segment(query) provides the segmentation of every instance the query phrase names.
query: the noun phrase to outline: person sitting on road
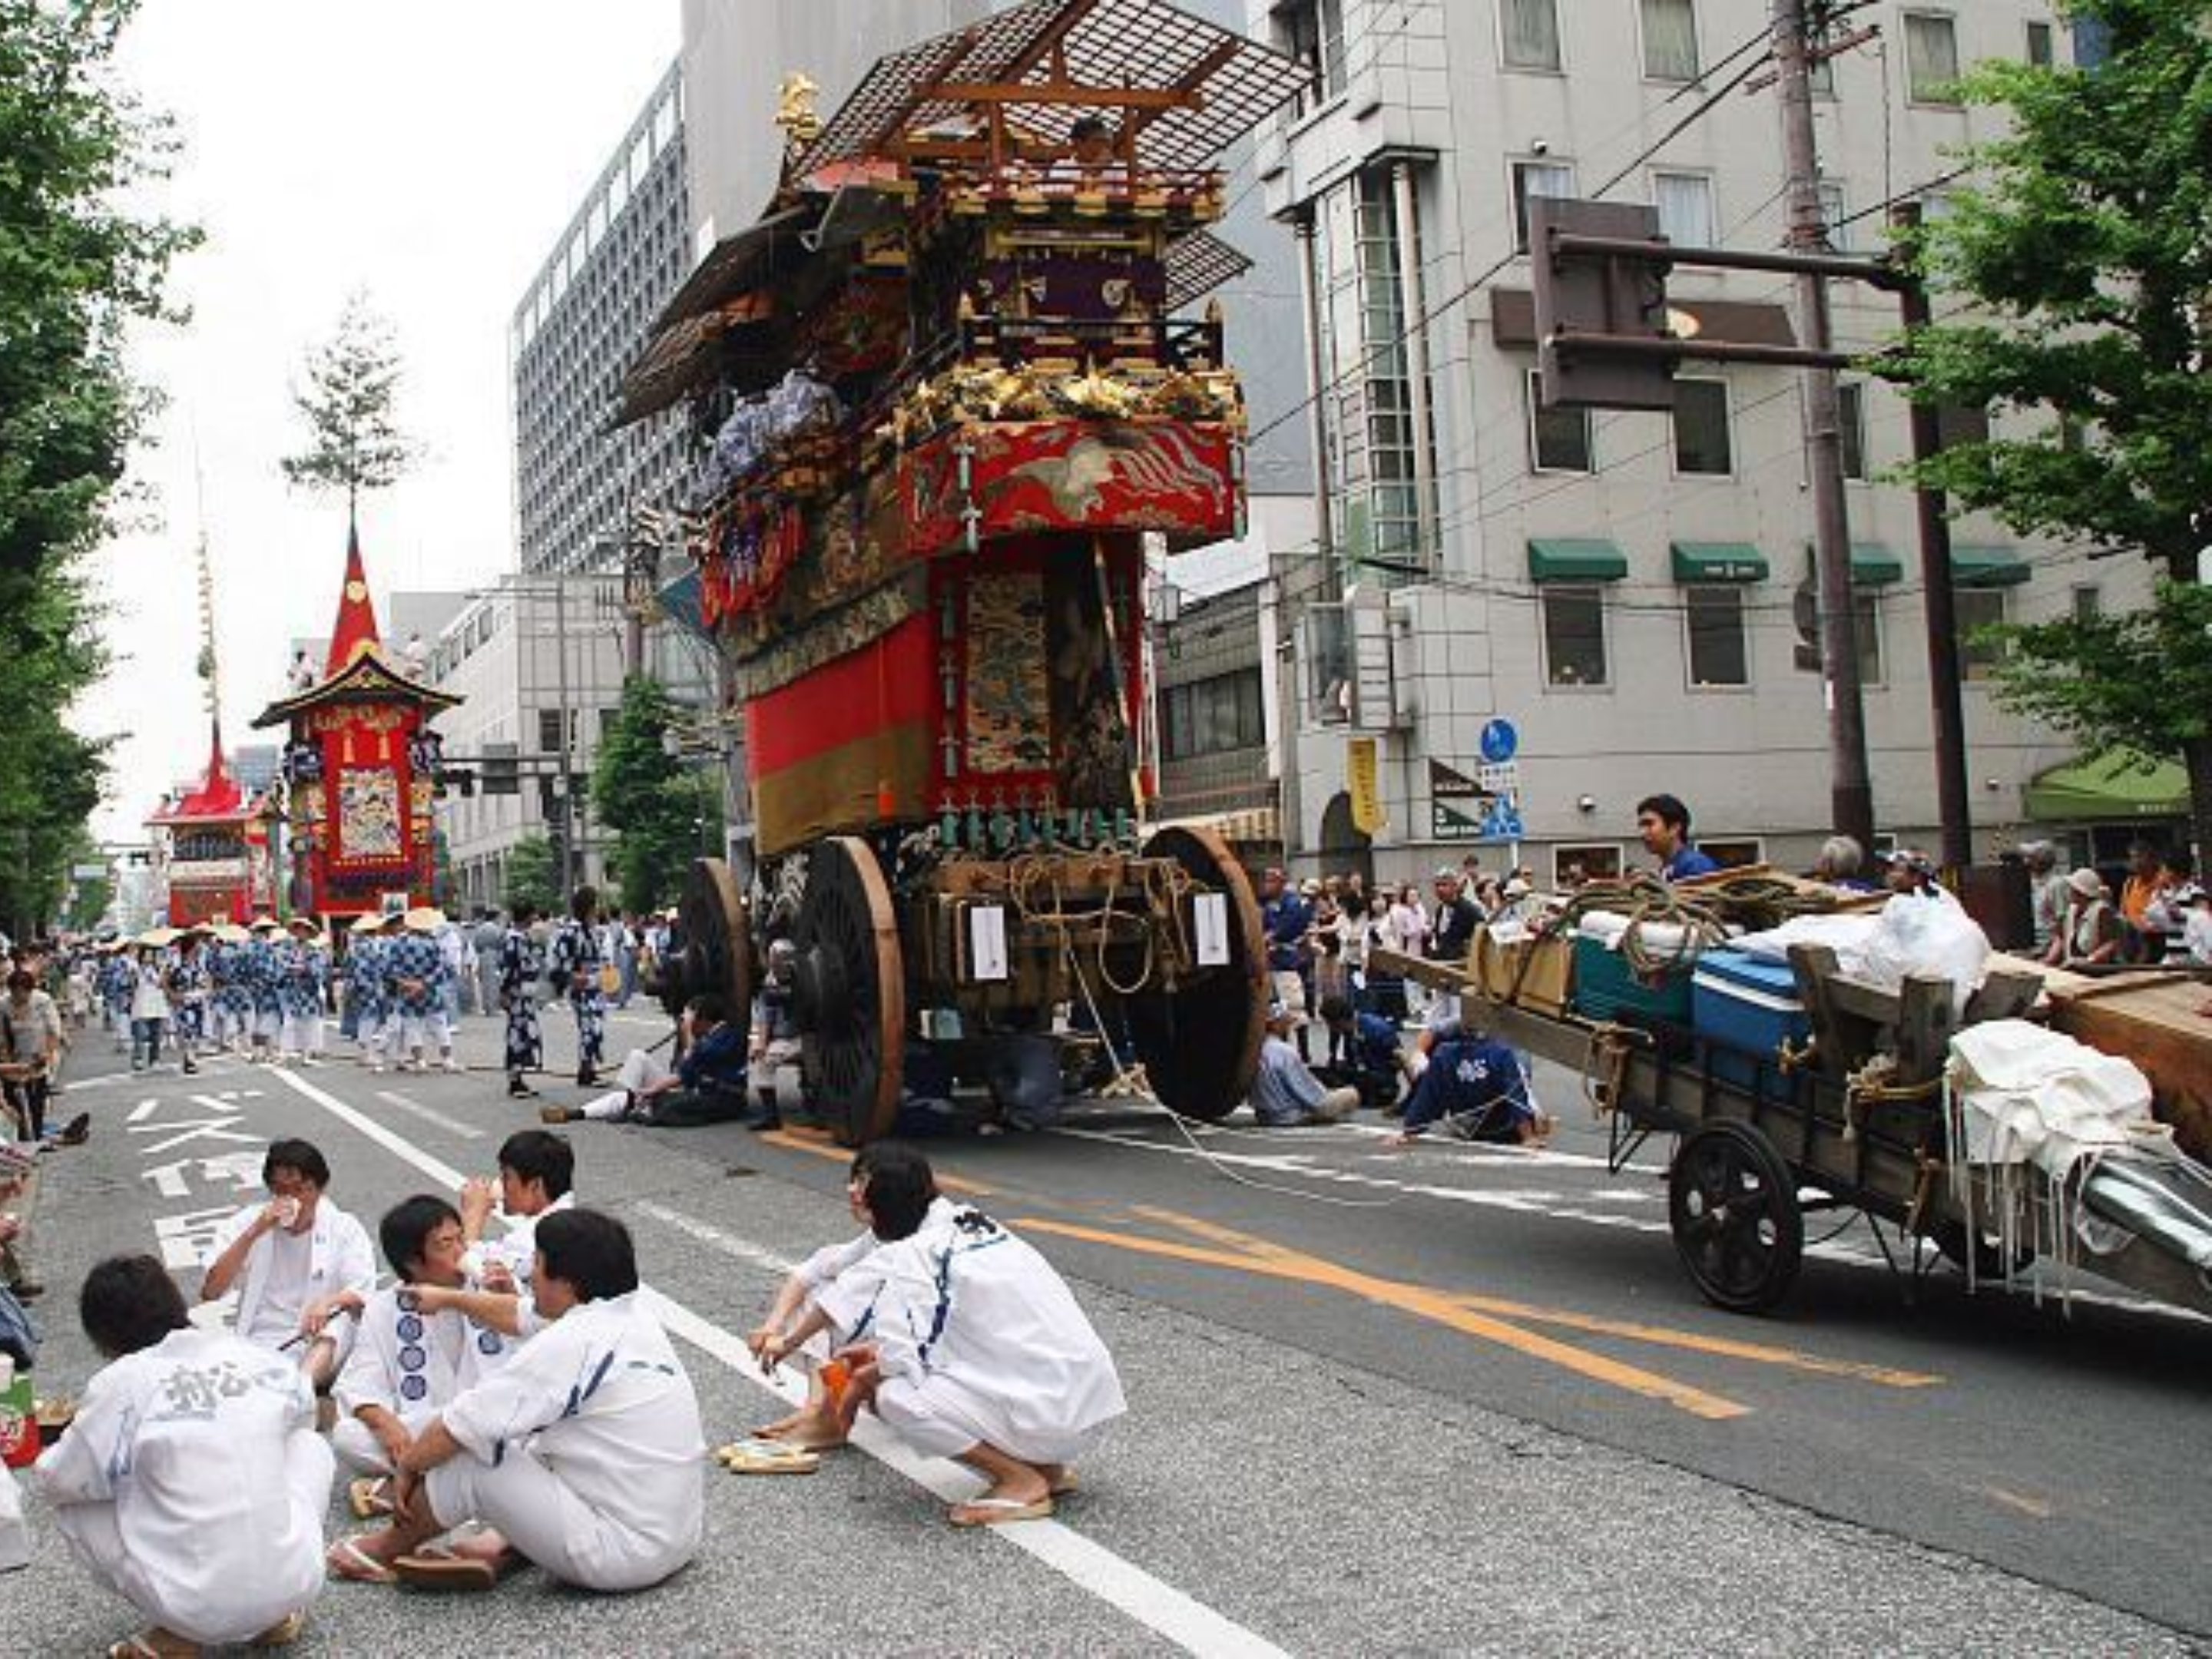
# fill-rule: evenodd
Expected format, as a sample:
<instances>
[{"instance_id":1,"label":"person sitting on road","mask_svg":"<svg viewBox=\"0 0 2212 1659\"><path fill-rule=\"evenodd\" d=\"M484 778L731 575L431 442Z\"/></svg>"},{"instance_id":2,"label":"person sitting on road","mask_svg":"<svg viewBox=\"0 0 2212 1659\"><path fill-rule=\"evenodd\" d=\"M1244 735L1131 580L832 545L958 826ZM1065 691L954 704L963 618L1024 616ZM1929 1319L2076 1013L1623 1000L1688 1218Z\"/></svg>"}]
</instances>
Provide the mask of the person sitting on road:
<instances>
[{"instance_id":1,"label":"person sitting on road","mask_svg":"<svg viewBox=\"0 0 2212 1659\"><path fill-rule=\"evenodd\" d=\"M1431 1129L1456 1139L1533 1146L1543 1144L1553 1127L1552 1119L1535 1103L1525 1070L1514 1049L1485 1034L1456 1030L1435 1042L1428 1064L1405 1108L1401 1130L1387 1144L1407 1146Z\"/></svg>"},{"instance_id":2,"label":"person sitting on road","mask_svg":"<svg viewBox=\"0 0 2212 1659\"><path fill-rule=\"evenodd\" d=\"M787 938L773 940L767 951L766 973L752 1004L748 1039L747 1068L764 1129L781 1127L780 1079L788 1067L794 1078L801 1063L802 1046L794 1006L797 946Z\"/></svg>"},{"instance_id":3,"label":"person sitting on road","mask_svg":"<svg viewBox=\"0 0 2212 1659\"><path fill-rule=\"evenodd\" d=\"M990 1482L984 1495L952 1505L947 1517L955 1526L980 1526L1045 1517L1075 1480L1072 1465L1127 1407L1113 1360L1064 1281L1038 1252L975 1209L963 1207L938 1226L934 1178L923 1158L874 1165L861 1196L872 1233L884 1242L817 1291L813 1309L791 1330L767 1340L759 1357L769 1369L817 1331L835 1330L848 1345L834 1357L850 1368L845 1411L871 1409L916 1453L967 1462Z\"/></svg>"},{"instance_id":4,"label":"person sitting on road","mask_svg":"<svg viewBox=\"0 0 2212 1659\"><path fill-rule=\"evenodd\" d=\"M921 1153L899 1141L882 1141L860 1150L850 1165L846 1191L848 1206L863 1231L849 1241L817 1249L784 1279L767 1315L744 1339L756 1360L763 1361L772 1345L781 1358L798 1351L799 1343L788 1338L815 1310L821 1290L889 1240L874 1231L866 1193L878 1170L885 1171L886 1194L921 1181L929 1196L921 1231L939 1231L951 1224L957 1208L937 1192L933 1174ZM808 1401L799 1409L755 1431L757 1437L814 1452L845 1444L852 1419L842 1401L825 1387L818 1363L810 1368ZM826 1346L815 1360L828 1357Z\"/></svg>"},{"instance_id":5,"label":"person sitting on road","mask_svg":"<svg viewBox=\"0 0 2212 1659\"><path fill-rule=\"evenodd\" d=\"M331 1171L321 1151L305 1139L286 1139L270 1145L261 1174L271 1197L264 1206L242 1207L219 1232L200 1291L203 1301L215 1301L238 1289L235 1332L249 1342L281 1353L299 1352L299 1364L318 1393L328 1392L350 1348L357 1319L374 1288L376 1269L369 1239L362 1224L326 1196Z\"/></svg>"},{"instance_id":6,"label":"person sitting on road","mask_svg":"<svg viewBox=\"0 0 2212 1659\"><path fill-rule=\"evenodd\" d=\"M511 1134L498 1151L496 1194L493 1182L479 1176L465 1182L459 1202L465 1254L462 1264L466 1287L456 1289L436 1283L410 1285L425 1312L455 1310L505 1334L526 1339L543 1327L533 1300L537 1228L547 1217L573 1209L574 1151L566 1139L540 1128ZM495 1199L504 1232L487 1238L487 1228L495 1213Z\"/></svg>"},{"instance_id":7,"label":"person sitting on road","mask_svg":"<svg viewBox=\"0 0 2212 1659\"><path fill-rule=\"evenodd\" d=\"M133 1255L101 1261L87 1277L79 1299L82 1326L94 1346L111 1362L89 1382L69 1429L39 1460L33 1479L52 1508L56 1525L94 1580L129 1601L149 1626L116 1653L164 1655L240 1642L270 1647L295 1640L323 1583L323 1520L334 1472L331 1449L314 1431L315 1400L300 1371L236 1335L194 1327L178 1287L157 1259Z\"/></svg>"},{"instance_id":8,"label":"person sitting on road","mask_svg":"<svg viewBox=\"0 0 2212 1659\"><path fill-rule=\"evenodd\" d=\"M1323 1082L1334 1085L1348 1083L1356 1090L1363 1104L1387 1113L1399 1099L1401 1080L1412 1075L1397 1023L1379 1014L1355 1010L1350 1000L1340 996L1323 999L1319 1012L1331 1035L1331 1064L1318 1073Z\"/></svg>"},{"instance_id":9,"label":"person sitting on road","mask_svg":"<svg viewBox=\"0 0 2212 1659\"><path fill-rule=\"evenodd\" d=\"M679 1022L680 1057L672 1071L647 1050L631 1049L617 1076L620 1087L577 1107L546 1106L540 1114L545 1122L635 1121L663 1127L695 1127L715 1122L742 1121L757 1129L772 1127L769 1115L755 1109L748 1099L747 1053L719 996L706 993L690 1000Z\"/></svg>"},{"instance_id":10,"label":"person sitting on road","mask_svg":"<svg viewBox=\"0 0 2212 1659\"><path fill-rule=\"evenodd\" d=\"M455 1310L430 1313L408 1287L424 1284L459 1290L467 1284L462 1264L467 1249L460 1214L441 1197L413 1195L389 1210L379 1223L379 1243L400 1283L374 1293L362 1313L359 1337L333 1391L340 1413L331 1443L340 1462L357 1476L348 1486L352 1511L362 1520L391 1510L389 1480L416 1431L454 1398L503 1363L513 1350L512 1339Z\"/></svg>"},{"instance_id":11,"label":"person sitting on road","mask_svg":"<svg viewBox=\"0 0 2212 1659\"><path fill-rule=\"evenodd\" d=\"M332 1547L330 1570L348 1578L453 1589L489 1589L509 1569L527 1559L564 1584L606 1592L639 1590L659 1583L695 1559L704 1533L706 1450L697 1398L687 1371L642 1295L631 1235L614 1217L575 1209L546 1217L537 1230L536 1292L548 1324L500 1368L458 1395L420 1428L399 1456L392 1524ZM429 1550L433 1540L473 1518L484 1530Z\"/></svg>"},{"instance_id":12,"label":"person sitting on road","mask_svg":"<svg viewBox=\"0 0 2212 1659\"><path fill-rule=\"evenodd\" d=\"M1289 1034L1301 1018L1279 1002L1271 1004L1267 1028L1249 1098L1255 1117L1264 1127L1293 1127L1342 1121L1359 1107L1359 1091L1352 1086L1328 1087L1316 1077L1289 1039Z\"/></svg>"}]
</instances>

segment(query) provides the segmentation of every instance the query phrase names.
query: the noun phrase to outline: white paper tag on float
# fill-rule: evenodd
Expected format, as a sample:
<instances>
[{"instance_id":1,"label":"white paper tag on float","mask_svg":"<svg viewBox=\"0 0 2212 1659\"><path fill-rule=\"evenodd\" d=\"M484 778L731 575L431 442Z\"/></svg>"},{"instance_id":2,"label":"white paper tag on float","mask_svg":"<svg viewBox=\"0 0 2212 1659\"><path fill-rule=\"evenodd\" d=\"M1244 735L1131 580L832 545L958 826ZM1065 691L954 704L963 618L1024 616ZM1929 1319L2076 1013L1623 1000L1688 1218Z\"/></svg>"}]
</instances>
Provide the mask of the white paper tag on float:
<instances>
[{"instance_id":1,"label":"white paper tag on float","mask_svg":"<svg viewBox=\"0 0 2212 1659\"><path fill-rule=\"evenodd\" d=\"M1002 982L1010 977L1005 909L999 906L977 906L969 910L971 980L979 982Z\"/></svg>"},{"instance_id":2,"label":"white paper tag on float","mask_svg":"<svg viewBox=\"0 0 2212 1659\"><path fill-rule=\"evenodd\" d=\"M1200 966L1226 966L1231 960L1228 902L1225 894L1200 894L1194 898L1195 962Z\"/></svg>"}]
</instances>

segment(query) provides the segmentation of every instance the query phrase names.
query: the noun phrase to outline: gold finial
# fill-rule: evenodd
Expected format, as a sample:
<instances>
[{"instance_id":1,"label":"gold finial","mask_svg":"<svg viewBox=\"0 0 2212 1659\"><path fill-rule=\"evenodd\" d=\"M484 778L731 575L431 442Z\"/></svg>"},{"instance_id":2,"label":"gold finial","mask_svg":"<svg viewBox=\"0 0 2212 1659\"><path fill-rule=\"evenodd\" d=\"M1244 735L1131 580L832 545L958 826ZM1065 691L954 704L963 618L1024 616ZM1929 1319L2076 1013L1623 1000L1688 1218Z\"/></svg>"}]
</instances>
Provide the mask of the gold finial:
<instances>
[{"instance_id":1,"label":"gold finial","mask_svg":"<svg viewBox=\"0 0 2212 1659\"><path fill-rule=\"evenodd\" d=\"M775 124L786 132L787 144L794 149L811 143L820 133L823 125L814 106L819 89L818 83L802 71L787 72L780 82Z\"/></svg>"}]
</instances>

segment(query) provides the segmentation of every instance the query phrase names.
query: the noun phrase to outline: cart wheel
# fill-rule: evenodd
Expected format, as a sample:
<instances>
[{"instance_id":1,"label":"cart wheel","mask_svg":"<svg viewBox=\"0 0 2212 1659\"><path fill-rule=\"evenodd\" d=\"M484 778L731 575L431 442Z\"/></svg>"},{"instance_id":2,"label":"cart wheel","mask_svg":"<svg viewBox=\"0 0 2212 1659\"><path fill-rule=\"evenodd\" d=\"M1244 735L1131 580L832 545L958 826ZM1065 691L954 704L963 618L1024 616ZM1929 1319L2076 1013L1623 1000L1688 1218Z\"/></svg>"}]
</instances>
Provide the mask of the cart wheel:
<instances>
[{"instance_id":1,"label":"cart wheel","mask_svg":"<svg viewBox=\"0 0 2212 1659\"><path fill-rule=\"evenodd\" d=\"M857 838L835 836L811 848L796 927L793 1000L808 1077L814 1087L816 1104L842 1145L859 1146L887 1135L895 1121L902 1081L906 1015L902 965L890 892L872 850Z\"/></svg>"},{"instance_id":2,"label":"cart wheel","mask_svg":"<svg viewBox=\"0 0 2212 1659\"><path fill-rule=\"evenodd\" d=\"M678 900L684 946L662 963L657 992L664 1009L675 1019L693 997L709 993L721 999L741 1044L748 1036L754 973L746 908L732 872L725 860L700 858L693 862Z\"/></svg>"},{"instance_id":3,"label":"cart wheel","mask_svg":"<svg viewBox=\"0 0 2212 1659\"><path fill-rule=\"evenodd\" d=\"M1686 1135L1676 1152L1669 1176L1669 1218L1674 1241L1686 1269L1704 1295L1717 1305L1734 1312L1759 1312L1774 1307L1790 1290L1801 1266L1803 1237L1802 1216L1792 1174L1767 1137L1750 1124L1723 1121L1705 1123Z\"/></svg>"},{"instance_id":4,"label":"cart wheel","mask_svg":"<svg viewBox=\"0 0 2212 1659\"><path fill-rule=\"evenodd\" d=\"M1179 826L1158 831L1145 844L1144 857L1174 860L1209 888L1228 896L1230 961L1182 984L1172 994L1159 990L1131 996L1122 1002L1135 1049L1158 1098L1178 1113L1210 1121L1224 1117L1243 1100L1250 1087L1265 1032L1268 986L1259 908L1249 881L1224 841L1210 830Z\"/></svg>"}]
</instances>

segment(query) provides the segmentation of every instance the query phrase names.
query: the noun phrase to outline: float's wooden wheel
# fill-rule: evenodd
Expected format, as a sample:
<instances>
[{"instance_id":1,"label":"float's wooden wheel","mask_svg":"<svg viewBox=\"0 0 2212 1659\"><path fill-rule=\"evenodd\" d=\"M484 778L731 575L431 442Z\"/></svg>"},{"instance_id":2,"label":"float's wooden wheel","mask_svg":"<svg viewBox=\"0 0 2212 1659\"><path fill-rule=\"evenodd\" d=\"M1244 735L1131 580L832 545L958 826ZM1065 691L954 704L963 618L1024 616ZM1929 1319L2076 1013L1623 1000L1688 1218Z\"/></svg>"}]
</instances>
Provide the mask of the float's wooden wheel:
<instances>
[{"instance_id":1,"label":"float's wooden wheel","mask_svg":"<svg viewBox=\"0 0 2212 1659\"><path fill-rule=\"evenodd\" d=\"M794 932L794 1007L816 1105L842 1144L859 1146L888 1134L895 1120L902 1082L906 1003L897 931L888 885L872 850L856 837L832 837L810 848L804 894Z\"/></svg>"},{"instance_id":2,"label":"float's wooden wheel","mask_svg":"<svg viewBox=\"0 0 2212 1659\"><path fill-rule=\"evenodd\" d=\"M1187 1115L1212 1121L1224 1116L1244 1099L1250 1087L1265 1033L1269 991L1260 909L1249 880L1224 840L1209 830L1174 826L1152 836L1143 852L1146 858L1173 860L1208 890L1228 896L1230 961L1224 965L1202 969L1172 991L1150 990L1128 997L1124 1003L1133 1041L1155 1094L1168 1106Z\"/></svg>"},{"instance_id":3,"label":"float's wooden wheel","mask_svg":"<svg viewBox=\"0 0 2212 1659\"><path fill-rule=\"evenodd\" d=\"M663 1008L675 1018L692 998L708 993L723 999L726 1019L734 1024L742 1042L748 1035L755 974L746 906L733 872L724 860L704 858L693 861L678 901L678 916L684 944L660 968L658 992Z\"/></svg>"},{"instance_id":4,"label":"float's wooden wheel","mask_svg":"<svg viewBox=\"0 0 2212 1659\"><path fill-rule=\"evenodd\" d=\"M1798 1275L1803 1245L1803 1220L1796 1178L1769 1137L1753 1125L1727 1119L1706 1121L1684 1137L1676 1151L1669 1175L1669 1222L1679 1255L1687 1272L1706 1298L1724 1310L1742 1313L1765 1312L1785 1297Z\"/></svg>"}]
</instances>

